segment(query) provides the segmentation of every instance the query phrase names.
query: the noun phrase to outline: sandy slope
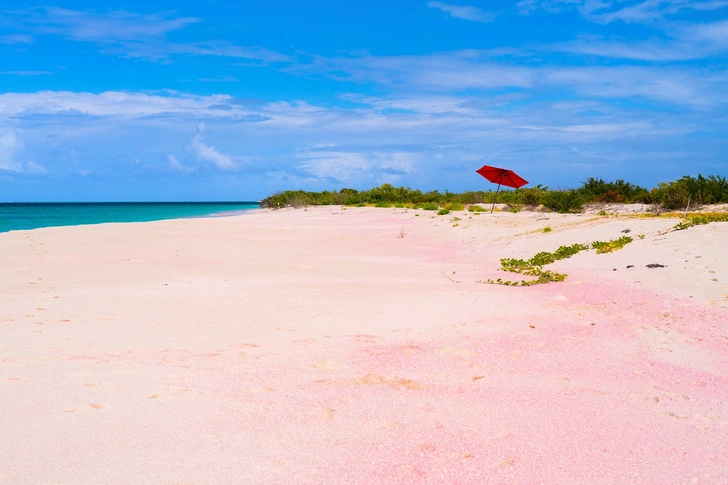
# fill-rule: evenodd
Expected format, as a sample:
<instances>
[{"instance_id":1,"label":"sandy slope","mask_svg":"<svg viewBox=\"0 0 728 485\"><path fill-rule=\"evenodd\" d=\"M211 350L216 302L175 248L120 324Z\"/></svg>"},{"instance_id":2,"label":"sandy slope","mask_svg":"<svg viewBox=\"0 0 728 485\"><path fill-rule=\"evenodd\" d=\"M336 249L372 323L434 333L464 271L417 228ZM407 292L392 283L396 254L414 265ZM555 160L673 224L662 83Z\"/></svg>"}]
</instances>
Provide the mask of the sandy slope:
<instances>
[{"instance_id":1,"label":"sandy slope","mask_svg":"<svg viewBox=\"0 0 728 485\"><path fill-rule=\"evenodd\" d=\"M0 482L11 483L590 483L728 483L728 268L728 223L667 232L675 220L500 213L436 216L423 210L330 208L261 211L237 217L46 229L0 234ZM527 288L494 287L476 281L505 275L497 270L501 257L525 257L566 244L618 238L624 229L646 236L612 255L585 253L552 265L570 275L565 282ZM662 263L666 268L646 269L647 263Z\"/></svg>"}]
</instances>

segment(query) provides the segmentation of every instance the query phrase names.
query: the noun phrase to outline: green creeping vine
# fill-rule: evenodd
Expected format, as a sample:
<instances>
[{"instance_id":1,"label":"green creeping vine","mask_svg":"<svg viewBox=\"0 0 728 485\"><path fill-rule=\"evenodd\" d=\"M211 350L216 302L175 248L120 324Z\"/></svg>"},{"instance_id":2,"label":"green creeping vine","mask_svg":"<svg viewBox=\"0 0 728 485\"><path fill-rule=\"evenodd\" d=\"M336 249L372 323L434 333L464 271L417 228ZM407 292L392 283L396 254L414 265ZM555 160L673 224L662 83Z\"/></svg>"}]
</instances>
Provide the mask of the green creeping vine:
<instances>
[{"instance_id":1,"label":"green creeping vine","mask_svg":"<svg viewBox=\"0 0 728 485\"><path fill-rule=\"evenodd\" d=\"M509 258L500 259L502 271L536 277L532 280L509 281L499 278L495 280L477 281L483 283L511 286L530 286L552 282L564 281L567 275L549 270L543 270L542 267L558 260L562 260L589 249L589 245L577 244L569 246L562 246L552 253L546 252L539 252L528 260ZM606 242L596 241L591 244L592 248L597 249L597 254L601 254L616 251L633 241L631 237L623 236L618 239Z\"/></svg>"},{"instance_id":2,"label":"green creeping vine","mask_svg":"<svg viewBox=\"0 0 728 485\"><path fill-rule=\"evenodd\" d=\"M702 214L694 215L679 223L673 227L678 230L683 230L696 225L701 225L708 224L712 222L728 222L728 214L724 213L718 213L714 214Z\"/></svg>"},{"instance_id":3,"label":"green creeping vine","mask_svg":"<svg viewBox=\"0 0 728 485\"><path fill-rule=\"evenodd\" d=\"M592 248L597 249L596 254L601 254L613 252L622 248L627 244L632 242L634 238L627 236L622 236L620 238L606 242L596 241L592 243Z\"/></svg>"}]
</instances>

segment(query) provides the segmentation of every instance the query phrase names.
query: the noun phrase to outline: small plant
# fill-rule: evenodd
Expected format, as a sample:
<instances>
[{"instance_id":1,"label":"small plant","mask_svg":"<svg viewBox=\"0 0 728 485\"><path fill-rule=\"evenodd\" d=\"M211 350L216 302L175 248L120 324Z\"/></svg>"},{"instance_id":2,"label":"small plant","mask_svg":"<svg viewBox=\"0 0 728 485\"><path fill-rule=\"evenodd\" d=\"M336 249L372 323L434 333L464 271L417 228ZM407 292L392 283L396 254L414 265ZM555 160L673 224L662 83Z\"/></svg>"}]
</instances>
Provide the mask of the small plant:
<instances>
[{"instance_id":1,"label":"small plant","mask_svg":"<svg viewBox=\"0 0 728 485\"><path fill-rule=\"evenodd\" d=\"M387 208L391 207L391 204L386 202L380 201L375 204L375 207L382 208Z\"/></svg>"},{"instance_id":2,"label":"small plant","mask_svg":"<svg viewBox=\"0 0 728 485\"><path fill-rule=\"evenodd\" d=\"M423 204L421 208L424 210L434 211L439 209L438 205L434 203L430 202Z\"/></svg>"},{"instance_id":3,"label":"small plant","mask_svg":"<svg viewBox=\"0 0 728 485\"><path fill-rule=\"evenodd\" d=\"M421 214L417 213L416 212L415 217L419 217L420 215Z\"/></svg>"},{"instance_id":4,"label":"small plant","mask_svg":"<svg viewBox=\"0 0 728 485\"><path fill-rule=\"evenodd\" d=\"M596 249L598 254L610 253L621 249L627 244L631 243L633 240L633 238L628 236L623 236L615 240L607 241L609 242L596 241L591 244L592 248Z\"/></svg>"},{"instance_id":5,"label":"small plant","mask_svg":"<svg viewBox=\"0 0 728 485\"><path fill-rule=\"evenodd\" d=\"M549 226L545 227L544 227L542 231L543 233L547 233L552 232L552 228Z\"/></svg>"},{"instance_id":6,"label":"small plant","mask_svg":"<svg viewBox=\"0 0 728 485\"><path fill-rule=\"evenodd\" d=\"M440 209L437 213L437 215L446 215L450 213L450 210L446 209Z\"/></svg>"},{"instance_id":7,"label":"small plant","mask_svg":"<svg viewBox=\"0 0 728 485\"><path fill-rule=\"evenodd\" d=\"M453 227L458 227L459 225L459 223L455 223L454 222Z\"/></svg>"},{"instance_id":8,"label":"small plant","mask_svg":"<svg viewBox=\"0 0 728 485\"><path fill-rule=\"evenodd\" d=\"M453 217L452 220L454 222L460 221L462 219L458 217Z\"/></svg>"},{"instance_id":9,"label":"small plant","mask_svg":"<svg viewBox=\"0 0 728 485\"><path fill-rule=\"evenodd\" d=\"M395 206L393 207L398 208L404 208L406 207L402 204L395 204Z\"/></svg>"},{"instance_id":10,"label":"small plant","mask_svg":"<svg viewBox=\"0 0 728 485\"><path fill-rule=\"evenodd\" d=\"M471 212L477 213L486 211L486 209L481 206L477 205L471 205L468 207L468 211Z\"/></svg>"},{"instance_id":11,"label":"small plant","mask_svg":"<svg viewBox=\"0 0 728 485\"><path fill-rule=\"evenodd\" d=\"M365 204L364 203L360 203L355 206L357 207L365 207Z\"/></svg>"},{"instance_id":12,"label":"small plant","mask_svg":"<svg viewBox=\"0 0 728 485\"><path fill-rule=\"evenodd\" d=\"M599 213L600 216L607 216L607 212L604 210L600 210Z\"/></svg>"},{"instance_id":13,"label":"small plant","mask_svg":"<svg viewBox=\"0 0 728 485\"><path fill-rule=\"evenodd\" d=\"M644 234L640 234L638 235L639 239L643 240L645 237L645 235Z\"/></svg>"}]
</instances>

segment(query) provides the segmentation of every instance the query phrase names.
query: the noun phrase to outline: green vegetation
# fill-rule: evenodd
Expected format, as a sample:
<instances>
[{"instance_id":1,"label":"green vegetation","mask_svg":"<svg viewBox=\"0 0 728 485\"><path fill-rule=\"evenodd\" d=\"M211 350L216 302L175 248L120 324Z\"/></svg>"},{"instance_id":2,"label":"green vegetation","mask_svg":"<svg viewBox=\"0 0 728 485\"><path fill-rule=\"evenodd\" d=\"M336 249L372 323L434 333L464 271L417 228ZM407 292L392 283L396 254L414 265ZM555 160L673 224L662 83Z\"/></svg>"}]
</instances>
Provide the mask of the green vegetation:
<instances>
[{"instance_id":1,"label":"green vegetation","mask_svg":"<svg viewBox=\"0 0 728 485\"><path fill-rule=\"evenodd\" d=\"M464 210L465 206L463 203L457 202L452 202L445 204L445 209L447 209L451 211L460 211Z\"/></svg>"},{"instance_id":2,"label":"green vegetation","mask_svg":"<svg viewBox=\"0 0 728 485\"><path fill-rule=\"evenodd\" d=\"M504 258L500 260L503 271L535 277L535 279L529 280L512 281L500 279L493 280L489 279L485 283L509 286L530 286L565 280L567 275L549 270L543 270L543 266L550 264L556 261L568 258L578 253L589 249L589 245L577 244L569 246L562 246L552 253L548 252L539 252L528 260L509 258ZM591 244L592 248L597 249L597 254L602 254L620 249L632 241L631 237L624 236L607 242L596 241Z\"/></svg>"},{"instance_id":3,"label":"green vegetation","mask_svg":"<svg viewBox=\"0 0 728 485\"><path fill-rule=\"evenodd\" d=\"M542 231L543 233L547 233L552 232L552 228L549 226L545 227L544 227Z\"/></svg>"},{"instance_id":4,"label":"green vegetation","mask_svg":"<svg viewBox=\"0 0 728 485\"><path fill-rule=\"evenodd\" d=\"M670 210L681 209L685 209L689 203L693 206L704 204L711 204L728 202L728 181L725 177L715 176L703 177L701 174L696 178L685 176L674 182L662 183L652 191L653 200L659 203L666 209Z\"/></svg>"},{"instance_id":5,"label":"green vegetation","mask_svg":"<svg viewBox=\"0 0 728 485\"><path fill-rule=\"evenodd\" d=\"M428 202L429 203L422 204L421 208L424 210L426 210L433 211L438 210L438 205L434 203Z\"/></svg>"},{"instance_id":6,"label":"green vegetation","mask_svg":"<svg viewBox=\"0 0 728 485\"><path fill-rule=\"evenodd\" d=\"M610 253L623 248L627 244L632 242L634 238L627 236L623 236L615 240L607 241L609 242L596 241L592 243L592 248L597 249L596 253L599 254Z\"/></svg>"},{"instance_id":7,"label":"green vegetation","mask_svg":"<svg viewBox=\"0 0 728 485\"><path fill-rule=\"evenodd\" d=\"M582 195L576 190L560 190L550 191L544 194L542 198L542 204L553 211L561 213L569 213L580 212L585 201Z\"/></svg>"},{"instance_id":8,"label":"green vegetation","mask_svg":"<svg viewBox=\"0 0 728 485\"><path fill-rule=\"evenodd\" d=\"M450 210L446 209L440 209L437 213L437 215L446 215L450 213Z\"/></svg>"},{"instance_id":9,"label":"green vegetation","mask_svg":"<svg viewBox=\"0 0 728 485\"><path fill-rule=\"evenodd\" d=\"M728 180L724 176L685 176L675 181L660 184L651 190L620 180L608 182L600 178L589 178L577 189L550 190L540 185L534 187L511 190L501 190L498 196L498 202L506 204L511 208L532 207L542 205L554 211L565 213L581 211L584 203L636 203L657 204L668 210L685 209L689 205L693 207L705 204L728 203ZM495 200L496 190L471 191L459 193L434 191L424 192L414 189L385 184L362 192L347 187L337 191L307 192L302 190L279 192L261 201L261 208L303 207L309 205L347 205L356 206L373 205L382 207L386 204L405 207L434 207L426 210L436 210L443 208L453 211L463 210L466 205L470 212L482 212L490 210L475 204L490 204Z\"/></svg>"},{"instance_id":10,"label":"green vegetation","mask_svg":"<svg viewBox=\"0 0 728 485\"><path fill-rule=\"evenodd\" d=\"M714 222L728 222L728 213L715 213L711 214L699 214L693 215L687 218L674 226L675 229L679 230L683 230L696 225L701 225L708 224Z\"/></svg>"},{"instance_id":11,"label":"green vegetation","mask_svg":"<svg viewBox=\"0 0 728 485\"><path fill-rule=\"evenodd\" d=\"M650 192L646 189L632 184L619 179L614 182L606 182L602 179L588 178L576 192L585 200L592 202L615 203L648 203L652 202Z\"/></svg>"}]
</instances>

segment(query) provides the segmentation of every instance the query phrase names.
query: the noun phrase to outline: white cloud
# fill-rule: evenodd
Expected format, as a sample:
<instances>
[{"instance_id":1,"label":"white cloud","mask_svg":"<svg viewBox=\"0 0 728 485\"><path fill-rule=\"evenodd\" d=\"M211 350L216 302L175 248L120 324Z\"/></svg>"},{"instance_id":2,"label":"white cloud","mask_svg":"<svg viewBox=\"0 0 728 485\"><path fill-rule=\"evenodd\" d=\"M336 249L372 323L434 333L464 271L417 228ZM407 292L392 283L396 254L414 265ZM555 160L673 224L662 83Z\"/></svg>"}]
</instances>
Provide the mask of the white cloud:
<instances>
[{"instance_id":1,"label":"white cloud","mask_svg":"<svg viewBox=\"0 0 728 485\"><path fill-rule=\"evenodd\" d=\"M30 174L42 175L46 175L48 173L46 169L46 168L39 164L34 162L27 162L25 171Z\"/></svg>"},{"instance_id":2,"label":"white cloud","mask_svg":"<svg viewBox=\"0 0 728 485\"><path fill-rule=\"evenodd\" d=\"M181 165L177 158L172 154L167 155L167 160L171 168L175 171L185 173L189 173L195 170L191 168Z\"/></svg>"},{"instance_id":3,"label":"white cloud","mask_svg":"<svg viewBox=\"0 0 728 485\"><path fill-rule=\"evenodd\" d=\"M34 40L32 36L25 34L11 34L7 35L0 36L0 44L14 45L15 44L30 44L34 42Z\"/></svg>"},{"instance_id":4,"label":"white cloud","mask_svg":"<svg viewBox=\"0 0 728 485\"><path fill-rule=\"evenodd\" d=\"M189 43L170 41L168 34L183 29L201 21L197 17L172 17L167 14L142 14L120 11L102 13L79 11L53 7L48 7L17 12L3 12L5 23L19 30L41 35L57 35L73 41L94 43L100 46L109 54L157 60L163 60L176 55L206 55L242 58L270 62L279 62L287 60L286 56L263 48L238 46L229 42L217 40L211 40ZM6 43L24 41L31 37L25 32L11 37Z\"/></svg>"},{"instance_id":5,"label":"white cloud","mask_svg":"<svg viewBox=\"0 0 728 485\"><path fill-rule=\"evenodd\" d=\"M15 71L4 71L0 72L0 74L14 75L21 76L28 76L49 75L54 73L49 71L33 70L17 70Z\"/></svg>"},{"instance_id":6,"label":"white cloud","mask_svg":"<svg viewBox=\"0 0 728 485\"><path fill-rule=\"evenodd\" d=\"M222 170L231 170L236 168L236 165L233 161L230 156L219 152L214 146L207 145L204 141L204 139L207 129L204 123L201 123L198 127L196 135L191 139L190 144L193 151L200 160L212 163L213 165Z\"/></svg>"},{"instance_id":7,"label":"white cloud","mask_svg":"<svg viewBox=\"0 0 728 485\"><path fill-rule=\"evenodd\" d=\"M319 178L332 178L341 182L348 182L361 179L365 174L371 170L372 165L368 158L361 154L357 153L338 152L330 151L300 153L297 157L306 161L297 167Z\"/></svg>"},{"instance_id":8,"label":"white cloud","mask_svg":"<svg viewBox=\"0 0 728 485\"><path fill-rule=\"evenodd\" d=\"M583 0L522 0L515 4L520 14L528 14L540 9L553 13L559 12L571 7L571 6L581 4Z\"/></svg>"},{"instance_id":9,"label":"white cloud","mask_svg":"<svg viewBox=\"0 0 728 485\"><path fill-rule=\"evenodd\" d=\"M305 160L298 168L320 179L332 179L340 183L357 184L364 182L393 183L400 179L404 175L415 173L417 154L402 152L384 152L366 153L335 151L307 151L297 154L297 158Z\"/></svg>"},{"instance_id":10,"label":"white cloud","mask_svg":"<svg viewBox=\"0 0 728 485\"><path fill-rule=\"evenodd\" d=\"M517 8L521 14L528 14L541 10L552 13L558 13L576 7L585 19L604 24L620 21L627 23L633 23L652 24L666 20L687 11L715 11L728 7L728 0L603 0L522 0L517 3Z\"/></svg>"},{"instance_id":11,"label":"white cloud","mask_svg":"<svg viewBox=\"0 0 728 485\"><path fill-rule=\"evenodd\" d=\"M22 147L22 144L18 138L15 131L7 130L9 131L0 131L0 170L5 170L15 172L22 172L23 168L21 164L14 159Z\"/></svg>"},{"instance_id":12,"label":"white cloud","mask_svg":"<svg viewBox=\"0 0 728 485\"><path fill-rule=\"evenodd\" d=\"M447 13L452 17L467 20L479 22L491 22L495 19L495 15L472 6L467 6L453 5L438 1L431 1L427 2L427 7L437 9Z\"/></svg>"}]
</instances>

